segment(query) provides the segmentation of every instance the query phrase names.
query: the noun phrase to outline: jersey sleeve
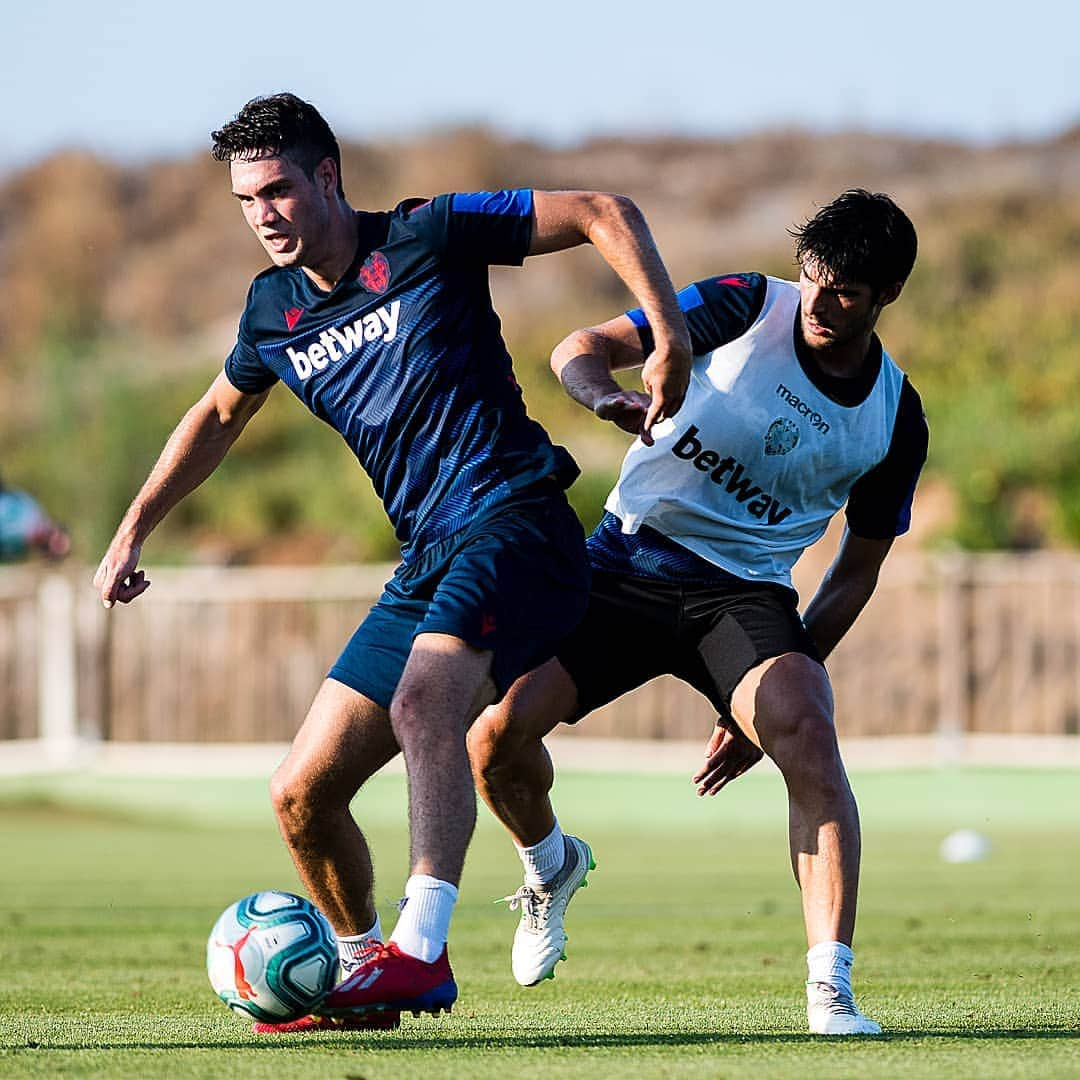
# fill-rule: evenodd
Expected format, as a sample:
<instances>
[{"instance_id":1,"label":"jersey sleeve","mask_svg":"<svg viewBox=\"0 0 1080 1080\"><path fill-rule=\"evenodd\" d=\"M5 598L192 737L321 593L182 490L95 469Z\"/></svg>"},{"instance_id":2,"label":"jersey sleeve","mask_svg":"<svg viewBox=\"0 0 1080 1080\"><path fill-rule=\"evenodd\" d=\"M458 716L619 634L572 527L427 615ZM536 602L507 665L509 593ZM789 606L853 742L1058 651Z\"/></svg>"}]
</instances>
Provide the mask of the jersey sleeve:
<instances>
[{"instance_id":1,"label":"jersey sleeve","mask_svg":"<svg viewBox=\"0 0 1080 1080\"><path fill-rule=\"evenodd\" d=\"M891 442L888 450L881 462L858 479L851 489L846 510L847 524L853 534L865 539L885 539L901 535L909 530L914 490L927 455L929 432L920 397L905 377L902 388Z\"/></svg>"},{"instance_id":2,"label":"jersey sleeve","mask_svg":"<svg viewBox=\"0 0 1080 1080\"><path fill-rule=\"evenodd\" d=\"M251 344L247 331L248 313L253 292L249 291L247 305L241 319L236 343L225 362L225 374L234 387L244 393L253 394L261 393L273 386L279 377L263 363L255 347Z\"/></svg>"},{"instance_id":3,"label":"jersey sleeve","mask_svg":"<svg viewBox=\"0 0 1080 1080\"><path fill-rule=\"evenodd\" d=\"M433 251L449 259L481 265L521 265L528 254L533 234L533 196L530 188L484 192L455 193L440 195L430 201L408 209L410 229L424 236Z\"/></svg>"},{"instance_id":4,"label":"jersey sleeve","mask_svg":"<svg viewBox=\"0 0 1080 1080\"><path fill-rule=\"evenodd\" d=\"M744 273L700 280L683 288L677 295L690 333L692 353L699 356L738 338L752 326L763 308L768 279L757 273ZM634 309L626 313L638 329L643 351L647 355L653 351L654 344L652 332L642 310Z\"/></svg>"}]
</instances>

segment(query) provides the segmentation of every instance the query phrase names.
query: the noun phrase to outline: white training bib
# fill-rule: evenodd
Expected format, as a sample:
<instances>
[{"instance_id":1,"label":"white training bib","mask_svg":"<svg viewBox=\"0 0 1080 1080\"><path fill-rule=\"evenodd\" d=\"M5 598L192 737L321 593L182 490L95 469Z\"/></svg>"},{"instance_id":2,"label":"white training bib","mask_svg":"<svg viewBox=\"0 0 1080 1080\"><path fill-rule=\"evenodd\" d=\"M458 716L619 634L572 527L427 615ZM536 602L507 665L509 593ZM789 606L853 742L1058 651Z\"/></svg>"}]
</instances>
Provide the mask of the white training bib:
<instances>
[{"instance_id":1,"label":"white training bib","mask_svg":"<svg viewBox=\"0 0 1080 1080\"><path fill-rule=\"evenodd\" d=\"M769 277L762 311L752 326L738 339L694 358L688 394L676 417L655 427L653 447L636 440L625 457L618 482L607 500L606 509L620 518L625 532L634 533L645 523L710 562L742 578L791 584L791 568L804 550L822 536L831 517L843 506L855 481L884 458L891 440L905 375L884 352L880 372L865 401L850 407L838 404L817 388L803 371L795 351L794 328L800 297L797 284Z\"/></svg>"}]
</instances>

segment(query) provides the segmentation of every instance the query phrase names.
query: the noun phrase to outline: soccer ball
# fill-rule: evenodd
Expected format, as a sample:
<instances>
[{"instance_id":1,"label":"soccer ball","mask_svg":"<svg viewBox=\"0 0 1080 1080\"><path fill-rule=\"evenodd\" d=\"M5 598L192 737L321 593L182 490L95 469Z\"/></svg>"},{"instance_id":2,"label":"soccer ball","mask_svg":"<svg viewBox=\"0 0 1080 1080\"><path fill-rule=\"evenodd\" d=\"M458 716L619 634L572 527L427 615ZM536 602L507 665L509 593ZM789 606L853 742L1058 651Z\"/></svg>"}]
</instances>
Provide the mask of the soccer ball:
<instances>
[{"instance_id":1,"label":"soccer ball","mask_svg":"<svg viewBox=\"0 0 1080 1080\"><path fill-rule=\"evenodd\" d=\"M221 1000L239 1015L265 1022L290 1020L309 1014L335 986L339 966L336 936L326 917L305 898L281 891L262 891L240 899L227 908L214 925L207 942L207 967L210 983Z\"/></svg>"},{"instance_id":2,"label":"soccer ball","mask_svg":"<svg viewBox=\"0 0 1080 1080\"><path fill-rule=\"evenodd\" d=\"M984 835L972 829L961 829L948 834L941 843L940 855L943 860L950 863L963 863L983 860L991 854L991 841Z\"/></svg>"}]
</instances>

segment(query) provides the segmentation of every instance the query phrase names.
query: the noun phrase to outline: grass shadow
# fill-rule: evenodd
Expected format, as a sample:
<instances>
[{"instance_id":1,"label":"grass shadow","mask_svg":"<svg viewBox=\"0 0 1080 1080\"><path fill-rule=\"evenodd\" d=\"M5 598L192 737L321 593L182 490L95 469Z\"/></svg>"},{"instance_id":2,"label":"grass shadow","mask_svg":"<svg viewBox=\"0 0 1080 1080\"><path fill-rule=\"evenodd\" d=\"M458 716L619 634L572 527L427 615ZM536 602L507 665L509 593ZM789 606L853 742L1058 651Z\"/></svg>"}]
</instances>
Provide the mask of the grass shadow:
<instances>
[{"instance_id":1,"label":"grass shadow","mask_svg":"<svg viewBox=\"0 0 1080 1080\"><path fill-rule=\"evenodd\" d=\"M372 1050L496 1050L679 1047L694 1046L832 1044L840 1041L873 1044L901 1043L926 1040L1009 1041L1065 1040L1080 1039L1080 1026L1039 1029L914 1029L891 1031L878 1036L821 1037L803 1033L642 1033L547 1036L493 1036L433 1037L396 1034L333 1032L251 1037L242 1041L172 1042L129 1041L108 1043L31 1044L3 1048L12 1053L101 1050L105 1051L134 1050L263 1050L302 1049L316 1045L356 1047L362 1043Z\"/></svg>"}]
</instances>

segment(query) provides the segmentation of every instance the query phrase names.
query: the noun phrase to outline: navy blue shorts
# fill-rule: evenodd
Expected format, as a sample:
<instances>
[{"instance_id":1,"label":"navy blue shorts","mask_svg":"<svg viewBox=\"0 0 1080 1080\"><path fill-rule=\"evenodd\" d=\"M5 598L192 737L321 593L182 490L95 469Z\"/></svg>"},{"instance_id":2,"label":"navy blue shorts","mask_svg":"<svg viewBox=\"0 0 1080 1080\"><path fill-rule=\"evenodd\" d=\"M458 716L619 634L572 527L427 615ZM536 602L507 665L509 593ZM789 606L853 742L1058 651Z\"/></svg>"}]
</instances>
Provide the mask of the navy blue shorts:
<instances>
[{"instance_id":1,"label":"navy blue shorts","mask_svg":"<svg viewBox=\"0 0 1080 1080\"><path fill-rule=\"evenodd\" d=\"M417 634L436 633L450 635L493 654L491 675L500 698L516 679L552 657L561 641L575 628L587 608L590 573L582 527L562 492L557 490L511 502L473 526L424 552L420 558L399 566L381 596L327 674L388 709Z\"/></svg>"}]
</instances>

